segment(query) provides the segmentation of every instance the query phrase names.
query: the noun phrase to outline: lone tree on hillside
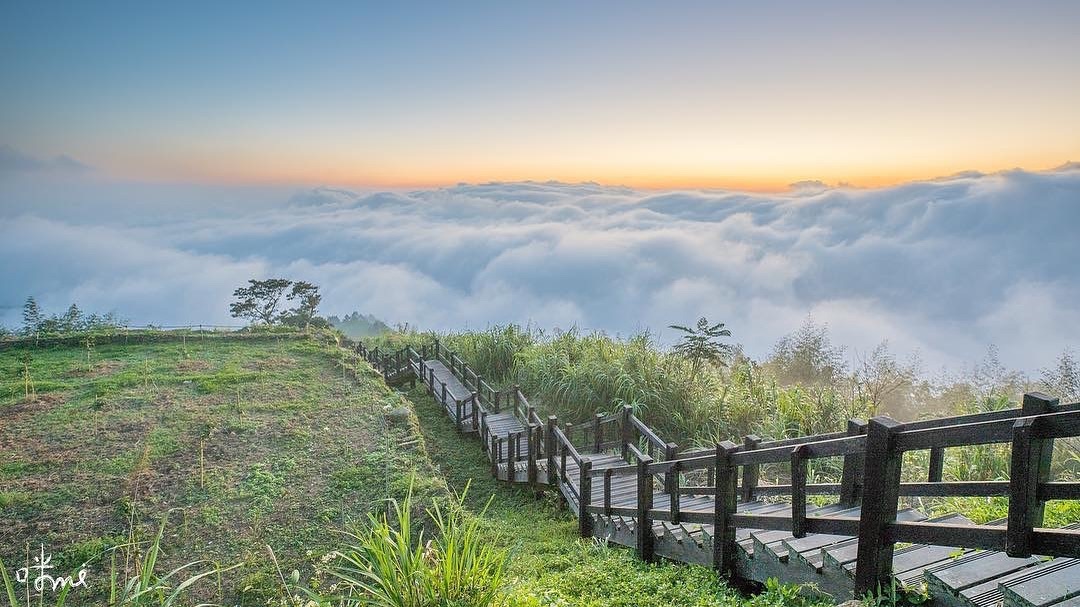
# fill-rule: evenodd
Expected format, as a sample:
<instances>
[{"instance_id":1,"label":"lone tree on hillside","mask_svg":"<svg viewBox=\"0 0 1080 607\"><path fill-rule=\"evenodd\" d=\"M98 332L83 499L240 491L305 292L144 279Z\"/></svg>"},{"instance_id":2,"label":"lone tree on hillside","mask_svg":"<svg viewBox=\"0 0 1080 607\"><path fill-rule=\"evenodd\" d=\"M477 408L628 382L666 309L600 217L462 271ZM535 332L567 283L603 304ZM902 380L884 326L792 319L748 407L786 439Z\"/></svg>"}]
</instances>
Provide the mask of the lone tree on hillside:
<instances>
[{"instance_id":1,"label":"lone tree on hillside","mask_svg":"<svg viewBox=\"0 0 1080 607\"><path fill-rule=\"evenodd\" d=\"M321 295L318 291L319 286L303 281L295 281L287 297L288 301L296 301L297 304L282 315L281 323L301 327L306 327L314 324L322 326L326 325L326 321L317 316L317 309L321 301Z\"/></svg>"},{"instance_id":2,"label":"lone tree on hillside","mask_svg":"<svg viewBox=\"0 0 1080 607\"><path fill-rule=\"evenodd\" d=\"M724 323L710 324L706 317L701 317L694 328L678 325L670 325L669 328L675 329L684 333L683 339L673 347L673 352L688 359L692 362L692 373L696 376L699 372L703 364L710 363L726 367L726 359L733 355L734 349L732 345L719 342L721 338L731 337L731 331L726 329Z\"/></svg>"},{"instance_id":3,"label":"lone tree on hillside","mask_svg":"<svg viewBox=\"0 0 1080 607\"><path fill-rule=\"evenodd\" d=\"M249 286L237 288L232 295L238 300L230 304L230 312L233 317L249 319L253 323L273 324L278 318L277 308L288 287L293 283L289 280L280 278L274 278L263 280L249 279Z\"/></svg>"},{"instance_id":4,"label":"lone tree on hillside","mask_svg":"<svg viewBox=\"0 0 1080 607\"><path fill-rule=\"evenodd\" d=\"M31 335L39 331L43 323L43 315L39 306L34 297L30 296L26 301L23 308L23 320L24 322L22 331L24 335Z\"/></svg>"},{"instance_id":5,"label":"lone tree on hillside","mask_svg":"<svg viewBox=\"0 0 1080 607\"><path fill-rule=\"evenodd\" d=\"M326 326L326 321L317 316L317 309L321 301L318 286L305 281L296 281L280 278L273 278L264 280L249 280L249 286L237 288L233 294L236 299L230 306L230 312L233 317L249 319L253 323L273 324L277 323L304 328L311 325ZM283 300L295 302L295 306L279 313L278 308Z\"/></svg>"}]
</instances>

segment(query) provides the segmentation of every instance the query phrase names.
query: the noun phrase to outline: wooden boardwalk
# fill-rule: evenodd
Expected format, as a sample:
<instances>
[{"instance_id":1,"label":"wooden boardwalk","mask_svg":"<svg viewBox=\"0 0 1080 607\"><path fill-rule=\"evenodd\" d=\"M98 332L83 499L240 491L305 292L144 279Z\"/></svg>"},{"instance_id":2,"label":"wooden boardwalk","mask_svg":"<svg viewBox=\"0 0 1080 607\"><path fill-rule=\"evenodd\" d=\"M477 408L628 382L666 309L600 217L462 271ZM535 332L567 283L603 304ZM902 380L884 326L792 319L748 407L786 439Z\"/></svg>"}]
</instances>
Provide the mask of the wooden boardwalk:
<instances>
[{"instance_id":1,"label":"wooden boardwalk","mask_svg":"<svg viewBox=\"0 0 1080 607\"><path fill-rule=\"evenodd\" d=\"M788 583L805 583L841 601L895 582L927 588L932 606L954 607L1080 607L1080 533L1074 524L1064 529L1042 529L1042 505L1049 499L1080 499L1080 482L1051 482L1048 473L1054 438L1080 437L1080 403L1063 404L1038 393L1026 394L1022 408L902 424L887 418L850 422L848 431L772 442L745 436L742 446L727 442L705 451L684 451L660 438L626 407L610 415L598 414L586 424L561 424L553 417L542 420L517 387L498 392L456 355L437 343L418 352L410 348L391 354L357 348L389 381L420 381L443 407L461 432L477 435L488 455L492 473L501 480L557 490L578 518L580 533L634 549L645 560L661 558L710 566L721 572L756 583L773 577ZM993 482L944 482L941 467L946 448L995 443L1011 444L1013 479ZM1008 495L1009 519L979 526L958 513L934 518L904 504L905 498ZM843 458L843 478L839 484L807 483L808 461L826 457ZM930 450L927 482L901 482L900 465L905 451ZM788 485L767 485L757 482L761 465L790 463L793 478ZM834 494L834 503L814 507L807 496Z\"/></svg>"}]
</instances>

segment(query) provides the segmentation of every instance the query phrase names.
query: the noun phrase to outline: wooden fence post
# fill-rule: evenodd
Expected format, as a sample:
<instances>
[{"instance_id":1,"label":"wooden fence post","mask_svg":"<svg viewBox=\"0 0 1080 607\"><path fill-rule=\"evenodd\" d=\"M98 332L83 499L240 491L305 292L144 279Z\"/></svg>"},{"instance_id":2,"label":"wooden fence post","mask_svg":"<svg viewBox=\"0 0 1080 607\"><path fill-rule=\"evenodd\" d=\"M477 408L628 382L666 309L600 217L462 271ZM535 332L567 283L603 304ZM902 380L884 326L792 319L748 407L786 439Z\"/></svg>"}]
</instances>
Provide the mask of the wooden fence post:
<instances>
[{"instance_id":1,"label":"wooden fence post","mask_svg":"<svg viewBox=\"0 0 1080 607\"><path fill-rule=\"evenodd\" d=\"M889 582L895 544L886 537L889 526L896 521L901 475L902 453L895 452L893 446L895 433L902 429L902 424L888 417L875 417L868 422L864 467L864 488L860 518L854 596L861 596L885 587Z\"/></svg>"},{"instance_id":2,"label":"wooden fence post","mask_svg":"<svg viewBox=\"0 0 1080 607\"><path fill-rule=\"evenodd\" d=\"M516 477L516 469L518 450L517 436L514 432L507 435L507 480L512 483Z\"/></svg>"},{"instance_id":3,"label":"wooden fence post","mask_svg":"<svg viewBox=\"0 0 1080 607\"><path fill-rule=\"evenodd\" d=\"M601 453L602 437L602 428L601 423L603 416L600 412L594 415L592 428L593 432L593 453Z\"/></svg>"},{"instance_id":4,"label":"wooden fence post","mask_svg":"<svg viewBox=\"0 0 1080 607\"><path fill-rule=\"evenodd\" d=\"M844 456L839 503L842 507L850 507L857 503L862 497L863 475L863 465L866 453L857 453ZM855 419L849 419L847 427L847 436L856 436L866 433L867 422Z\"/></svg>"},{"instance_id":5,"label":"wooden fence post","mask_svg":"<svg viewBox=\"0 0 1080 607\"><path fill-rule=\"evenodd\" d=\"M484 450L488 449L487 448L487 422L486 418L487 416L487 411L481 411L480 416L480 433L481 445Z\"/></svg>"},{"instance_id":6,"label":"wooden fence post","mask_svg":"<svg viewBox=\"0 0 1080 607\"><path fill-rule=\"evenodd\" d=\"M1022 416L1038 415L1053 412L1053 408L1059 404L1059 399L1051 397L1043 393L1037 392L1025 393L1022 402ZM1039 482L1048 482L1050 478L1049 474L1054 442L1052 438L1042 440L1039 456L1040 460L1040 473ZM1041 501L1038 507L1039 514L1035 524L1041 525L1043 519L1042 514L1043 505Z\"/></svg>"},{"instance_id":7,"label":"wooden fence post","mask_svg":"<svg viewBox=\"0 0 1080 607\"><path fill-rule=\"evenodd\" d=\"M755 464L743 466L742 481L740 496L743 502L748 502L753 500L755 491L759 482L760 465ZM762 439L756 435L752 434L744 437L744 451L756 450Z\"/></svg>"},{"instance_id":8,"label":"wooden fence post","mask_svg":"<svg viewBox=\"0 0 1080 607\"><path fill-rule=\"evenodd\" d=\"M592 467L592 463L587 457L583 457L579 469L579 481L578 494L579 502L578 507L579 529L579 533L581 537L591 537L593 533L593 522L592 515L588 512L587 508L591 501L591 490L592 484L590 475Z\"/></svg>"},{"instance_id":9,"label":"wooden fence post","mask_svg":"<svg viewBox=\"0 0 1080 607\"><path fill-rule=\"evenodd\" d=\"M539 445L537 437L539 426L535 424L528 424L528 454L527 477L528 483L535 488L538 475L538 468L537 464Z\"/></svg>"},{"instance_id":10,"label":"wooden fence post","mask_svg":"<svg viewBox=\"0 0 1080 607\"><path fill-rule=\"evenodd\" d=\"M636 547L639 558L646 563L654 560L654 554L655 538L652 531L652 520L650 512L653 505L653 480L648 471L648 466L653 460L647 456L637 462L637 518L635 527L636 537Z\"/></svg>"},{"instance_id":11,"label":"wooden fence post","mask_svg":"<svg viewBox=\"0 0 1080 607\"><path fill-rule=\"evenodd\" d=\"M555 428L557 428L557 417L552 415L548 417L547 426L545 436L545 453L547 457L547 480L548 484L552 483L553 477L557 483L558 479L557 475L553 476L555 469L556 456L555 451L555 444L556 440L555 433Z\"/></svg>"},{"instance_id":12,"label":"wooden fence post","mask_svg":"<svg viewBox=\"0 0 1080 607\"><path fill-rule=\"evenodd\" d=\"M1010 481L1006 551L1010 557L1026 557L1031 555L1031 533L1033 528L1043 526L1044 502L1038 500L1038 484L1050 481L1050 467L1053 448L1053 439L1042 439L1037 436L1038 417L1030 417L1050 412L1059 401L1041 393L1033 392L1024 395L1021 413L1022 417L1015 422L1011 454Z\"/></svg>"},{"instance_id":13,"label":"wooden fence post","mask_svg":"<svg viewBox=\"0 0 1080 607\"><path fill-rule=\"evenodd\" d=\"M491 444L489 454L491 457L491 472L493 477L498 479L498 467L500 456L499 440L496 435L492 434L490 438Z\"/></svg>"},{"instance_id":14,"label":"wooden fence post","mask_svg":"<svg viewBox=\"0 0 1080 607\"><path fill-rule=\"evenodd\" d=\"M943 474L945 447L935 447L930 449L929 465L928 472L928 482L942 482Z\"/></svg>"},{"instance_id":15,"label":"wooden fence post","mask_svg":"<svg viewBox=\"0 0 1080 607\"><path fill-rule=\"evenodd\" d=\"M672 496L678 487L679 473L677 465L669 471L665 473L664 480L664 492ZM676 458L678 450L678 444L671 442L665 444L664 453L664 461L671 461Z\"/></svg>"},{"instance_id":16,"label":"wooden fence post","mask_svg":"<svg viewBox=\"0 0 1080 607\"><path fill-rule=\"evenodd\" d=\"M478 428L478 416L477 418L479 392L473 392L471 396L471 412L470 416L472 421L472 429L475 430Z\"/></svg>"},{"instance_id":17,"label":"wooden fence post","mask_svg":"<svg viewBox=\"0 0 1080 607\"><path fill-rule=\"evenodd\" d=\"M730 520L736 511L737 499L737 476L735 467L731 463L731 455L737 447L732 441L724 441L716 445L715 468L716 489L714 497L713 566L720 573L730 573L733 569L737 553L737 545L735 539L735 527Z\"/></svg>"},{"instance_id":18,"label":"wooden fence post","mask_svg":"<svg viewBox=\"0 0 1080 607\"><path fill-rule=\"evenodd\" d=\"M559 466L560 473L557 477L557 480L562 483L569 485L569 476L567 470L567 446L560 441L560 468Z\"/></svg>"},{"instance_id":19,"label":"wooden fence post","mask_svg":"<svg viewBox=\"0 0 1080 607\"><path fill-rule=\"evenodd\" d=\"M792 509L792 535L796 538L806 537L806 508L807 496L806 492L808 456L809 450L808 445L799 445L792 449L791 459Z\"/></svg>"},{"instance_id":20,"label":"wooden fence post","mask_svg":"<svg viewBox=\"0 0 1080 607\"><path fill-rule=\"evenodd\" d=\"M671 522L676 525L681 524L681 496L679 491L680 485L681 466L680 462L676 461L671 465L670 472L666 473L665 478L665 492L669 494Z\"/></svg>"},{"instance_id":21,"label":"wooden fence post","mask_svg":"<svg viewBox=\"0 0 1080 607\"><path fill-rule=\"evenodd\" d=\"M620 421L621 441L622 445L621 450L623 459L627 459L629 454L628 446L633 442L633 429L631 421L632 409L631 405L623 405L622 416Z\"/></svg>"}]
</instances>

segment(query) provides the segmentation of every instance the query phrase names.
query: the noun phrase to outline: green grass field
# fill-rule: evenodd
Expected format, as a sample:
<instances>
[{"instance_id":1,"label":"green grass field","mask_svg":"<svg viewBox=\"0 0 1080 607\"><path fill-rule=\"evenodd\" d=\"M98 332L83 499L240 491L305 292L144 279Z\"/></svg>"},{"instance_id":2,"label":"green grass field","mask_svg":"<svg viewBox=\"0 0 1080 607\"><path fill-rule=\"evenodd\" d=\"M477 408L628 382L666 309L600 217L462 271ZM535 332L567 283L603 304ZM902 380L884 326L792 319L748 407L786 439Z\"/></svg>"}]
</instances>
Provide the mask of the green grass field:
<instances>
[{"instance_id":1,"label":"green grass field","mask_svg":"<svg viewBox=\"0 0 1080 607\"><path fill-rule=\"evenodd\" d=\"M421 492L442 491L413 423L388 423L383 409L404 404L365 364L357 377L342 365L342 350L311 339L281 338L262 341L191 340L175 343L99 347L32 350L26 378L26 349L0 352L0 512L0 559L18 564L43 544L61 571L91 560L89 578L103 588L109 567L103 555L108 547L150 535L171 508L164 546L171 566L202 558L224 565L245 563L222 580L220 590L203 588L199 598L258 605L277 590L270 547L285 571L310 569L309 563L340 541L337 533L380 506L386 497L405 495L413 469Z\"/></svg>"},{"instance_id":2,"label":"green grass field","mask_svg":"<svg viewBox=\"0 0 1080 607\"><path fill-rule=\"evenodd\" d=\"M466 507L481 521L484 535L508 551L508 603L515 605L734 605L748 600L701 567L638 563L630 552L578 539L574 519L551 495L540 496L493 482L478 443L456 433L440 408L419 389L405 395L388 389L376 373L323 336L317 339L280 336L257 341L199 340L151 344L5 350L0 357L0 557L11 570L44 545L60 573L88 563L90 588L71 593L67 605L104 604L114 546L150 539L168 512L162 571L196 560L210 561L200 567L243 565L199 584L187 600L248 605L279 604L286 591L283 578L298 570L301 587L329 584L316 573L321 557L346 542L340 532L364 524L369 512L384 510L387 497L402 498L411 488L419 508L438 496L467 489ZM133 568L135 553L117 550L120 571ZM778 604L784 597L769 593L751 600L756 604Z\"/></svg>"}]
</instances>

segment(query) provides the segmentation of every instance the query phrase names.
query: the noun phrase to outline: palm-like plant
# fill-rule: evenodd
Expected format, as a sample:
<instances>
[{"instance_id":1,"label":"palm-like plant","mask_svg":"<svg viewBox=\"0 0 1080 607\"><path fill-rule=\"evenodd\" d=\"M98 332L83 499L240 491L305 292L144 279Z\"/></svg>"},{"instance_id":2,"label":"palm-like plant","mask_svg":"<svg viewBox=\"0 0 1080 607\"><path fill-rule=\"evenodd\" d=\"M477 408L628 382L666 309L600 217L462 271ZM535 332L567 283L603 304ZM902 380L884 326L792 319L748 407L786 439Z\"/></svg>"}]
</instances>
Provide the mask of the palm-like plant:
<instances>
[{"instance_id":1,"label":"palm-like plant","mask_svg":"<svg viewBox=\"0 0 1080 607\"><path fill-rule=\"evenodd\" d=\"M694 328L678 325L672 325L668 327L680 331L684 334L682 340L674 346L673 352L690 360L692 364L692 374L696 377L704 364L715 364L721 366L726 366L726 361L734 352L733 346L718 341L722 338L732 337L730 330L726 329L724 323L710 324L706 317L701 317Z\"/></svg>"}]
</instances>

